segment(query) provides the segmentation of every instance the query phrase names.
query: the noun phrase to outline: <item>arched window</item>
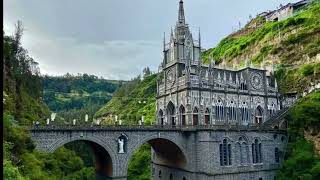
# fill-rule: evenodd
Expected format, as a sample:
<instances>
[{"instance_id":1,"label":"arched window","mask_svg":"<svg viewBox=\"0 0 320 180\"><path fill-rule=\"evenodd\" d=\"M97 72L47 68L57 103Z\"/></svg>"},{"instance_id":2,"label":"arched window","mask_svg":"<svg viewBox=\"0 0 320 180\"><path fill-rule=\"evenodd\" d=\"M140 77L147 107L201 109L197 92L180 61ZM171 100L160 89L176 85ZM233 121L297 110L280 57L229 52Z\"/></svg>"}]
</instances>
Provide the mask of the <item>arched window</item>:
<instances>
[{"instance_id":1,"label":"arched window","mask_svg":"<svg viewBox=\"0 0 320 180\"><path fill-rule=\"evenodd\" d=\"M248 164L249 162L249 148L247 142L244 137L240 137L238 143L237 142L237 147L239 154L239 160L240 164Z\"/></svg>"},{"instance_id":2,"label":"arched window","mask_svg":"<svg viewBox=\"0 0 320 180\"><path fill-rule=\"evenodd\" d=\"M182 125L184 125L182 126L186 125L186 120L185 109L183 105L181 105L179 109L180 120Z\"/></svg>"},{"instance_id":3,"label":"arched window","mask_svg":"<svg viewBox=\"0 0 320 180\"><path fill-rule=\"evenodd\" d=\"M270 117L271 116L275 114L276 110L275 105L273 102L271 106L270 105L268 110L269 112Z\"/></svg>"},{"instance_id":4,"label":"arched window","mask_svg":"<svg viewBox=\"0 0 320 180\"><path fill-rule=\"evenodd\" d=\"M168 119L171 124L172 125L176 125L175 116L175 107L171 101L168 103L167 110L167 115Z\"/></svg>"},{"instance_id":5,"label":"arched window","mask_svg":"<svg viewBox=\"0 0 320 180\"><path fill-rule=\"evenodd\" d=\"M243 164L243 159L242 152L241 143L239 142L237 142L236 147L238 151L239 159L240 164Z\"/></svg>"},{"instance_id":6,"label":"arched window","mask_svg":"<svg viewBox=\"0 0 320 180\"><path fill-rule=\"evenodd\" d=\"M162 177L162 173L160 169L158 176L160 179Z\"/></svg>"},{"instance_id":7,"label":"arched window","mask_svg":"<svg viewBox=\"0 0 320 180\"><path fill-rule=\"evenodd\" d=\"M271 115L272 117L273 112L272 114L272 109L268 109L270 117Z\"/></svg>"},{"instance_id":8,"label":"arched window","mask_svg":"<svg viewBox=\"0 0 320 180\"><path fill-rule=\"evenodd\" d=\"M164 125L164 119L163 112L161 109L158 114L158 117L160 125Z\"/></svg>"},{"instance_id":9,"label":"arched window","mask_svg":"<svg viewBox=\"0 0 320 180\"><path fill-rule=\"evenodd\" d=\"M262 106L258 106L255 111L255 123L258 124L262 123L263 117L263 111L261 107Z\"/></svg>"},{"instance_id":10,"label":"arched window","mask_svg":"<svg viewBox=\"0 0 320 180\"><path fill-rule=\"evenodd\" d=\"M261 143L259 143L258 139L255 139L254 143L252 145L252 155L253 163L262 163L262 149L261 145L262 147Z\"/></svg>"},{"instance_id":11,"label":"arched window","mask_svg":"<svg viewBox=\"0 0 320 180\"><path fill-rule=\"evenodd\" d=\"M184 178L183 176L183 180L186 180L185 176Z\"/></svg>"},{"instance_id":12,"label":"arched window","mask_svg":"<svg viewBox=\"0 0 320 180\"><path fill-rule=\"evenodd\" d=\"M241 82L240 85L240 90L247 90L247 86L245 82Z\"/></svg>"},{"instance_id":13,"label":"arched window","mask_svg":"<svg viewBox=\"0 0 320 180\"><path fill-rule=\"evenodd\" d=\"M216 120L220 121L224 120L224 108L223 104L221 100L218 100L218 102L216 106L215 107L216 116Z\"/></svg>"},{"instance_id":14,"label":"arched window","mask_svg":"<svg viewBox=\"0 0 320 180\"><path fill-rule=\"evenodd\" d=\"M205 125L211 124L210 123L210 112L208 108L206 108L205 115Z\"/></svg>"},{"instance_id":15,"label":"arched window","mask_svg":"<svg viewBox=\"0 0 320 180\"><path fill-rule=\"evenodd\" d=\"M173 175L170 173L169 179L172 180L173 180Z\"/></svg>"},{"instance_id":16,"label":"arched window","mask_svg":"<svg viewBox=\"0 0 320 180\"><path fill-rule=\"evenodd\" d=\"M198 125L199 116L198 112L198 108L196 106L193 111L193 125Z\"/></svg>"},{"instance_id":17,"label":"arched window","mask_svg":"<svg viewBox=\"0 0 320 180\"><path fill-rule=\"evenodd\" d=\"M230 142L228 145L227 139L224 139L222 143L222 145L221 143L219 147L220 155L220 164L221 166L225 166L232 165L231 152L231 146Z\"/></svg>"},{"instance_id":18,"label":"arched window","mask_svg":"<svg viewBox=\"0 0 320 180\"><path fill-rule=\"evenodd\" d=\"M239 111L240 109L240 120L241 120L240 124L247 125L247 124L249 121L249 113L246 102L243 102L241 105Z\"/></svg>"},{"instance_id":19,"label":"arched window","mask_svg":"<svg viewBox=\"0 0 320 180\"><path fill-rule=\"evenodd\" d=\"M278 163L280 162L279 154L279 150L276 146L275 151L275 162Z\"/></svg>"},{"instance_id":20,"label":"arched window","mask_svg":"<svg viewBox=\"0 0 320 180\"><path fill-rule=\"evenodd\" d=\"M234 102L235 101L231 101L228 108L228 114L229 112L228 117L228 119L231 121L235 121L236 119L236 107L234 106L236 106Z\"/></svg>"}]
</instances>

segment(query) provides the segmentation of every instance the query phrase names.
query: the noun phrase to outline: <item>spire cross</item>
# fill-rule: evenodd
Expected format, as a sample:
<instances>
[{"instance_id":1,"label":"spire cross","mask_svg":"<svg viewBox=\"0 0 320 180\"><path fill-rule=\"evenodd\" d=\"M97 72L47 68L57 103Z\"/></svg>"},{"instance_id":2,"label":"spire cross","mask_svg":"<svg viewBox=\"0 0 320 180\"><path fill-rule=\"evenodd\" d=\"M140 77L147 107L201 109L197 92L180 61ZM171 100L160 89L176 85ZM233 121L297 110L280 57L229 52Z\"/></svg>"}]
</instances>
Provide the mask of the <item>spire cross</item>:
<instances>
[{"instance_id":1,"label":"spire cross","mask_svg":"<svg viewBox=\"0 0 320 180\"><path fill-rule=\"evenodd\" d=\"M164 32L163 45L163 50L165 51L166 42L165 37L165 32Z\"/></svg>"},{"instance_id":2,"label":"spire cross","mask_svg":"<svg viewBox=\"0 0 320 180\"><path fill-rule=\"evenodd\" d=\"M200 50L201 52L201 35L200 26L199 29L199 33L198 38Z\"/></svg>"},{"instance_id":3,"label":"spire cross","mask_svg":"<svg viewBox=\"0 0 320 180\"><path fill-rule=\"evenodd\" d=\"M185 18L184 11L183 2L184 1L180 0L179 5L179 9L178 22L181 24L185 24Z\"/></svg>"}]
</instances>

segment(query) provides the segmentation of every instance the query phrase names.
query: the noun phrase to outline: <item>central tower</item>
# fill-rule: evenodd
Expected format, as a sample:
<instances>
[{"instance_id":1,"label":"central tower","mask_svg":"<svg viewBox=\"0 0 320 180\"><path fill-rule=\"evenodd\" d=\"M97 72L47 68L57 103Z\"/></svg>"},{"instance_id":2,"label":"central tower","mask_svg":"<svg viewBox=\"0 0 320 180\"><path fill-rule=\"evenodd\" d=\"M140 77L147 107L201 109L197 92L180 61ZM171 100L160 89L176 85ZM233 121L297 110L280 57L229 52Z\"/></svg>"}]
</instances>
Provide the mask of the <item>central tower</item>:
<instances>
[{"instance_id":1,"label":"central tower","mask_svg":"<svg viewBox=\"0 0 320 180\"><path fill-rule=\"evenodd\" d=\"M188 124L186 114L183 114L184 117L178 118L178 102L185 101L185 103L179 103L182 104L187 104L186 97L190 97L188 90L179 94L176 92L182 88L187 88L191 83L193 75L198 74L201 63L200 55L201 51L200 30L199 33L198 40L194 40L192 34L186 21L184 10L184 5L182 0L179 3L178 18L174 30L171 29L170 39L167 43L164 37L163 44L163 61L159 68L160 75L158 79L158 86L157 90L158 99L157 103L158 107L163 106L165 110L158 110L159 124L167 124L176 125L177 123L185 125ZM188 108L182 105L180 110L186 113ZM181 122L177 122L180 118Z\"/></svg>"},{"instance_id":2,"label":"central tower","mask_svg":"<svg viewBox=\"0 0 320 180\"><path fill-rule=\"evenodd\" d=\"M163 50L164 56L163 62L161 66L162 69L164 70L172 66L173 65L177 65L174 63L180 63L182 66L182 64L186 67L190 61L199 61L200 59L200 36L199 34L199 39L198 41L194 41L188 25L186 23L184 11L183 1L181 0L180 0L179 4L178 19L175 26L174 31L171 29L170 39L168 43L164 40ZM180 74L180 78L182 76L181 75L182 71Z\"/></svg>"}]
</instances>

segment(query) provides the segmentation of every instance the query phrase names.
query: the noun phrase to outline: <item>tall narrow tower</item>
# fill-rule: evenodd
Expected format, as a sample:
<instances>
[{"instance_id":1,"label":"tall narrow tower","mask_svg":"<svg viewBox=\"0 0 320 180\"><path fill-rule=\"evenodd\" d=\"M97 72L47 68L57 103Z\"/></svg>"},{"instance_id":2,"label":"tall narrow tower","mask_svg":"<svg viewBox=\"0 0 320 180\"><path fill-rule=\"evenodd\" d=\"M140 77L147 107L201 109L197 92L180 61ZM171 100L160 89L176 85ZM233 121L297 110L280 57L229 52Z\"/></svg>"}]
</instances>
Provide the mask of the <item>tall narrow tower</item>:
<instances>
[{"instance_id":1,"label":"tall narrow tower","mask_svg":"<svg viewBox=\"0 0 320 180\"><path fill-rule=\"evenodd\" d=\"M199 82L192 81L191 78L195 79L199 79L200 74L199 73L200 55L200 33L199 35L199 39L194 40L192 34L186 21L185 15L184 4L182 0L180 0L179 3L178 18L177 18L175 26L173 30L171 28L170 38L169 42L164 42L164 49L163 51L164 57L160 72L161 76L159 76L158 85L158 104L157 106L160 113L159 118L159 123L178 124L182 122L176 122L177 118L178 106L185 102L185 97L190 96L190 92L187 88L192 86L191 82L199 84ZM187 112L191 110L185 106ZM170 111L167 109L170 104ZM179 96L184 98L179 98ZM189 118L185 118L186 120Z\"/></svg>"}]
</instances>

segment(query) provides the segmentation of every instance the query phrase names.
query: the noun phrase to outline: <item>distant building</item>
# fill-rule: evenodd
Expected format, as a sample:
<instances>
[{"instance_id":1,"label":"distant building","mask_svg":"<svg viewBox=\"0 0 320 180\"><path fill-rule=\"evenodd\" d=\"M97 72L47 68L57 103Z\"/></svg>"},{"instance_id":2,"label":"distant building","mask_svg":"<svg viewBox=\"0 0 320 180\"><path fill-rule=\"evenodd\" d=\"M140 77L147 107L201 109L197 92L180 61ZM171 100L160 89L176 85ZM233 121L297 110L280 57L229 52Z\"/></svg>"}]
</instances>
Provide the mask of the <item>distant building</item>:
<instances>
[{"instance_id":1,"label":"distant building","mask_svg":"<svg viewBox=\"0 0 320 180\"><path fill-rule=\"evenodd\" d=\"M282 6L281 4L279 9L273 11L260 13L258 16L260 16L265 17L266 21L280 21L288 18L291 17L301 10L301 8L305 7L308 4L312 2L312 0L304 0L294 3L287 3L289 4Z\"/></svg>"}]
</instances>

